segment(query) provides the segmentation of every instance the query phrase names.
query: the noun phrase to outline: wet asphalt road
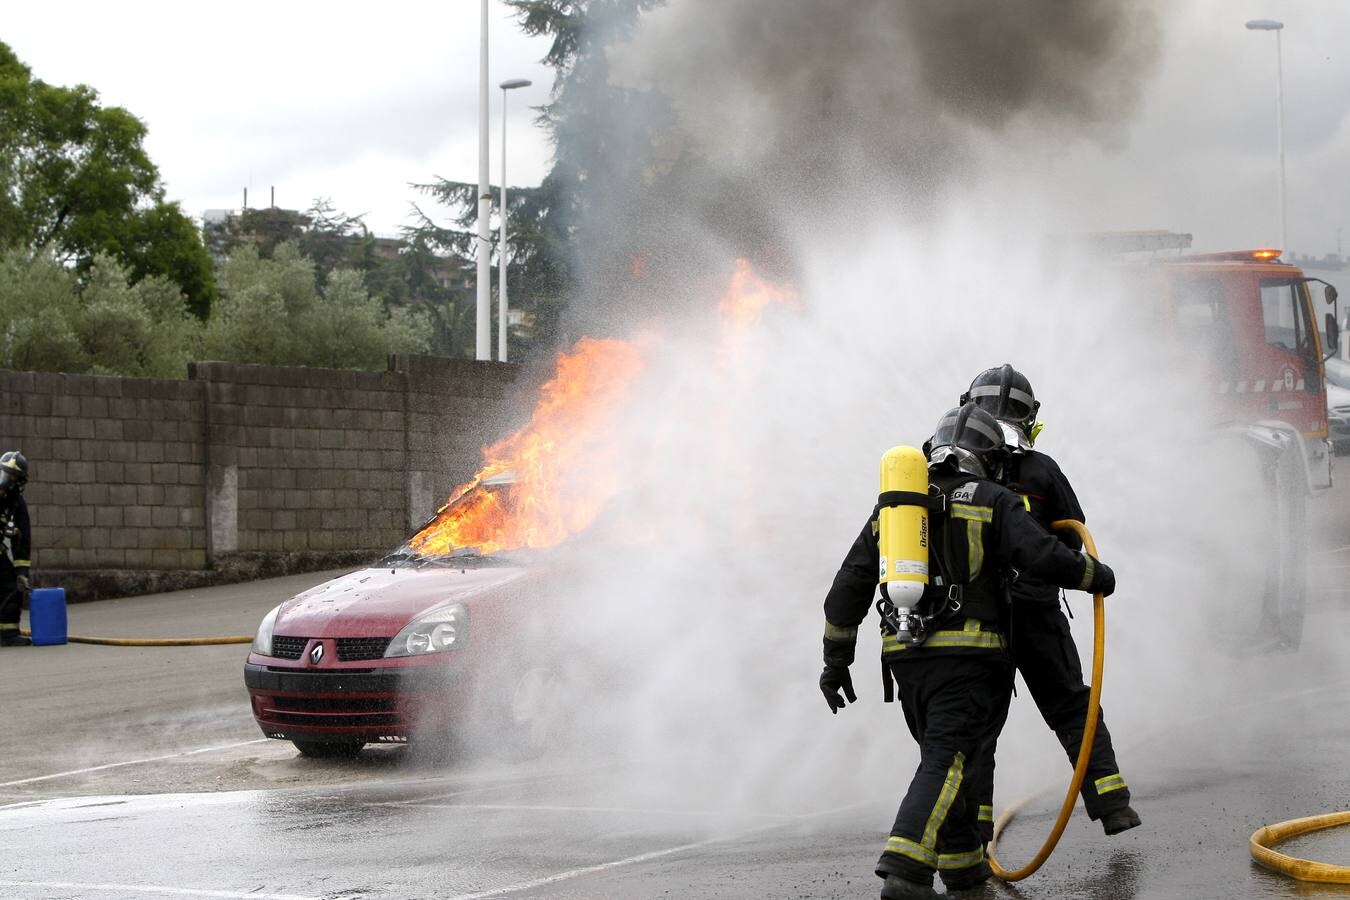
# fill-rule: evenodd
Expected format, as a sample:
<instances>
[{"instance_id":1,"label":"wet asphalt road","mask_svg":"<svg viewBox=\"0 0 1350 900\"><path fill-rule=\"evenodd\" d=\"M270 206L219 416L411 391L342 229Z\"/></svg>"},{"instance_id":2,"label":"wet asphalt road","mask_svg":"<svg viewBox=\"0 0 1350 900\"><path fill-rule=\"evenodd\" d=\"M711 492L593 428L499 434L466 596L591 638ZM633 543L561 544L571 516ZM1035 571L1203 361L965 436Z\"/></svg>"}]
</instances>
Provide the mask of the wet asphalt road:
<instances>
[{"instance_id":1,"label":"wet asphalt road","mask_svg":"<svg viewBox=\"0 0 1350 900\"><path fill-rule=\"evenodd\" d=\"M448 764L421 758L401 747L375 747L351 761L305 761L287 744L258 738L240 682L241 647L137 649L73 646L0 652L0 705L8 725L0 736L0 898L144 897L639 898L679 897L863 898L876 896L878 883L870 873L897 797L850 796L811 811L764 806L732 815L631 787L661 781L659 771L636 779L632 761L563 757L544 763L507 764L481 757ZM1306 640L1298 655L1240 661L1230 676L1253 686L1237 704L1118 741L1146 826L1108 840L1078 812L1049 864L1025 883L990 887L985 896L1113 898L1350 897L1350 888L1306 886L1263 871L1248 860L1247 838L1260 824L1350 807L1350 681L1341 644L1349 634L1350 489L1341 489L1314 513L1320 522ZM72 632L216 634L248 630L274 602L328 576L322 573L162 598L141 598L71 608ZM1005 836L1000 854L1009 864L1029 858L1050 825L1062 780L1019 814ZM1284 851L1350 865L1350 835L1344 829L1284 845ZM1260 731L1261 741L1237 740L1234 719ZM1303 670L1300 676L1269 681L1271 667Z\"/></svg>"}]
</instances>

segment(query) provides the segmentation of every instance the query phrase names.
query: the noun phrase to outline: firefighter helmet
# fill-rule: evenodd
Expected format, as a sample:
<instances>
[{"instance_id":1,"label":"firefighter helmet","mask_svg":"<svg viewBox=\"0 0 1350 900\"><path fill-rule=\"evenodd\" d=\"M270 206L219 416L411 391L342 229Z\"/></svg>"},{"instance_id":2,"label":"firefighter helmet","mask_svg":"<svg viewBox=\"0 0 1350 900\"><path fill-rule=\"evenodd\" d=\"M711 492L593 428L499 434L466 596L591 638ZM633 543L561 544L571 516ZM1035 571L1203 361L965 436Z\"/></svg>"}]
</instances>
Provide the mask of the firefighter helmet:
<instances>
[{"instance_id":1,"label":"firefighter helmet","mask_svg":"<svg viewBox=\"0 0 1350 900\"><path fill-rule=\"evenodd\" d=\"M1035 424L1040 403L1036 400L1029 380L1008 363L999 367L987 369L977 375L961 398L962 404L972 401L999 420L1011 424L1020 430L1024 436L1029 437Z\"/></svg>"},{"instance_id":2,"label":"firefighter helmet","mask_svg":"<svg viewBox=\"0 0 1350 900\"><path fill-rule=\"evenodd\" d=\"M9 451L0 456L0 493L7 493L12 489L21 492L28 478L28 464L24 455L19 451Z\"/></svg>"},{"instance_id":3,"label":"firefighter helmet","mask_svg":"<svg viewBox=\"0 0 1350 900\"><path fill-rule=\"evenodd\" d=\"M951 409L940 419L931 442L929 453L930 465L951 460L957 469L982 477L996 478L1000 476L1005 454L1004 435L996 418L972 401L967 401L961 407Z\"/></svg>"}]
</instances>

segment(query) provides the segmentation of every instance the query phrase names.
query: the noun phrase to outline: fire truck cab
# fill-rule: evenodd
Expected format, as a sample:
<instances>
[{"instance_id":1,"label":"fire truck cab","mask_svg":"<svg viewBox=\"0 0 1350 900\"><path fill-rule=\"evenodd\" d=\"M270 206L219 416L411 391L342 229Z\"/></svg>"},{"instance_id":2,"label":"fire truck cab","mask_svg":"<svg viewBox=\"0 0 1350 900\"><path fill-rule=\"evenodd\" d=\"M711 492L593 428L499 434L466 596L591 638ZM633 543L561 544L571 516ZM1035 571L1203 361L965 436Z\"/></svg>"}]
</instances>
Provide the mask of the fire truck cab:
<instances>
[{"instance_id":1,"label":"fire truck cab","mask_svg":"<svg viewBox=\"0 0 1350 900\"><path fill-rule=\"evenodd\" d=\"M1190 246L1191 235L1162 232L1135 232L1093 236L1098 247L1115 253L1147 251L1150 258L1134 263L1147 273L1140 283L1163 302L1160 310L1177 338L1202 355L1217 431L1243 445L1254 464L1261 499L1254 518L1264 580L1261 590L1262 629L1284 648L1296 648L1301 640L1307 585L1307 497L1332 485L1333 449L1328 437L1325 361L1339 351L1340 338L1336 288L1280 260L1280 251L1272 249L1192 254L1180 253Z\"/></svg>"}]
</instances>

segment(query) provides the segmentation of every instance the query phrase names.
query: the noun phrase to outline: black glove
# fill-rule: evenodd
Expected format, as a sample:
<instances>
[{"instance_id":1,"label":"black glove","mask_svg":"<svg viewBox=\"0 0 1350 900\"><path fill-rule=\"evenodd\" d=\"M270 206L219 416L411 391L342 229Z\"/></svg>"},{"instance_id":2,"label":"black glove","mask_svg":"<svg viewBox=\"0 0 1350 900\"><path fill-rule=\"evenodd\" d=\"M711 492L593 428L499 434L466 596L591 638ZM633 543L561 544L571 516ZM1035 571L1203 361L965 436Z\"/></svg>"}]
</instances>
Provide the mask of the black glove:
<instances>
[{"instance_id":1,"label":"black glove","mask_svg":"<svg viewBox=\"0 0 1350 900\"><path fill-rule=\"evenodd\" d=\"M16 578L17 586L19 591L26 593L29 591L30 584L28 575L24 574L19 574Z\"/></svg>"},{"instance_id":2,"label":"black glove","mask_svg":"<svg viewBox=\"0 0 1350 900\"><path fill-rule=\"evenodd\" d=\"M1094 560L1095 568L1089 589L1089 593L1095 594L1100 593L1105 597L1113 594L1116 586L1116 581L1113 570L1100 560Z\"/></svg>"},{"instance_id":3,"label":"black glove","mask_svg":"<svg viewBox=\"0 0 1350 900\"><path fill-rule=\"evenodd\" d=\"M854 691L849 670L847 666L834 666L826 665L820 677L819 686L833 715L846 705L845 696L848 702L856 702L857 698ZM839 693L841 688L843 692L843 698Z\"/></svg>"}]
</instances>

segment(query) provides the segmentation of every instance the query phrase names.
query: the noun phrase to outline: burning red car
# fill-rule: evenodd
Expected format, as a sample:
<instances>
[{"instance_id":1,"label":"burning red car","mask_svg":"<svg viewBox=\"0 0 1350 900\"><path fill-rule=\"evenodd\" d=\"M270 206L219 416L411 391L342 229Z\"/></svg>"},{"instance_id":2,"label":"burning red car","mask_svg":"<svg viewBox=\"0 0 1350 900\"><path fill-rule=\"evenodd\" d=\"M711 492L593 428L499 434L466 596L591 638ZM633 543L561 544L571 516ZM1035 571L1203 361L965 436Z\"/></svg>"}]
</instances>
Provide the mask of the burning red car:
<instances>
[{"instance_id":1,"label":"burning red car","mask_svg":"<svg viewBox=\"0 0 1350 900\"><path fill-rule=\"evenodd\" d=\"M559 591L575 581L555 555L545 565L537 554L588 528L618 488L632 461L617 458L612 424L644 362L639 345L621 340L582 338L569 354L559 354L556 375L542 387L529 424L484 451L485 464L401 549L368 568L320 585L281 604L264 618L244 669L254 715L264 735L293 742L307 756L355 755L367 742L403 742L426 735L439 740L489 725L518 751L539 752L559 722L560 664L553 650L563 610L558 606ZM728 334L752 324L765 304L794 304L796 294L755 277L748 264L740 263L720 311ZM578 650L573 646L565 656L574 667Z\"/></svg>"},{"instance_id":2,"label":"burning red car","mask_svg":"<svg viewBox=\"0 0 1350 900\"><path fill-rule=\"evenodd\" d=\"M489 727L519 752L539 752L557 721L557 671L548 652L561 572L559 563L540 564L538 553L585 529L618 485L581 463L603 458L607 419L642 363L635 346L624 342L583 339L571 354L559 356L557 375L541 388L541 397L528 425L485 451L485 465L399 550L368 568L320 585L281 604L264 618L244 670L254 716L265 735L291 741L307 756L352 756L368 742L402 742L425 735L437 741Z\"/></svg>"},{"instance_id":3,"label":"burning red car","mask_svg":"<svg viewBox=\"0 0 1350 900\"><path fill-rule=\"evenodd\" d=\"M555 723L552 690L558 676L531 636L542 622L539 576L528 564L529 553L483 555L469 548L442 554L422 554L409 545L367 568L324 583L279 605L263 619L243 672L255 719L266 736L292 741L303 754L317 757L354 755L368 742L405 742L418 736L437 741L460 738L469 730L490 727L522 752L539 751ZM509 479L479 485L479 493L493 495L509 491Z\"/></svg>"}]
</instances>

